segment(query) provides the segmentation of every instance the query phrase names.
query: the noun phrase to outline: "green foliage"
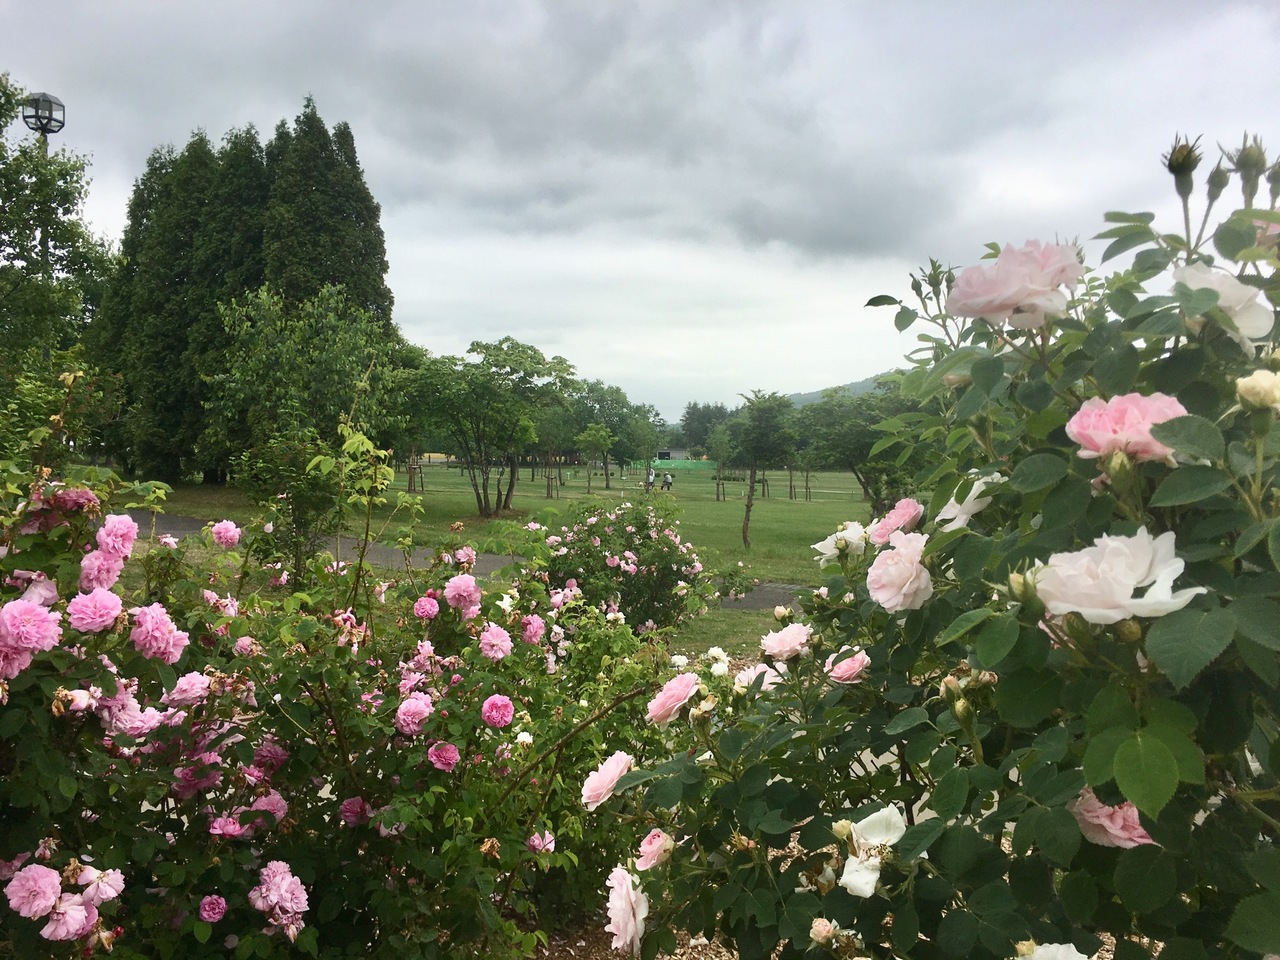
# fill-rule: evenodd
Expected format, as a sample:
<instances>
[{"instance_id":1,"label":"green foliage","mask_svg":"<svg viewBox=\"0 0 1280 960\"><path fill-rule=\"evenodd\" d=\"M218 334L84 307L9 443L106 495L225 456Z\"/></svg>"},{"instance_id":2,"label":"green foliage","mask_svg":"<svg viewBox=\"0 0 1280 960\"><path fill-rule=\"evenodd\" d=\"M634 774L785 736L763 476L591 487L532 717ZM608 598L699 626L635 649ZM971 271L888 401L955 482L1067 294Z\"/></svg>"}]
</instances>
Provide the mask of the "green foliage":
<instances>
[{"instance_id":1,"label":"green foliage","mask_svg":"<svg viewBox=\"0 0 1280 960\"><path fill-rule=\"evenodd\" d=\"M710 673L681 710L667 761L628 775L633 817L678 839L666 861L638 873L649 908L646 956L671 926L731 942L741 957L864 956L1008 958L1051 943L1065 956L1093 954L1110 937L1117 957L1162 956L1253 958L1279 950L1280 684L1274 624L1280 608L1280 367L1270 339L1280 287L1269 212L1229 216L1227 229L1157 233L1149 215L1109 214L1110 256L1133 252L1132 265L1105 279L1084 272L1072 247L991 248L998 264L958 278L935 262L912 280L918 308L886 296L873 302L897 309L896 325L926 330L900 387L916 408L890 420L877 453L894 444L902 465L919 456L913 481L923 503L903 502L870 526L844 525L818 548L831 575L794 621L764 638L761 670L734 678ZM1204 238L1211 237L1214 273L1180 272L1172 296L1163 269L1208 262Z\"/></svg>"}]
</instances>

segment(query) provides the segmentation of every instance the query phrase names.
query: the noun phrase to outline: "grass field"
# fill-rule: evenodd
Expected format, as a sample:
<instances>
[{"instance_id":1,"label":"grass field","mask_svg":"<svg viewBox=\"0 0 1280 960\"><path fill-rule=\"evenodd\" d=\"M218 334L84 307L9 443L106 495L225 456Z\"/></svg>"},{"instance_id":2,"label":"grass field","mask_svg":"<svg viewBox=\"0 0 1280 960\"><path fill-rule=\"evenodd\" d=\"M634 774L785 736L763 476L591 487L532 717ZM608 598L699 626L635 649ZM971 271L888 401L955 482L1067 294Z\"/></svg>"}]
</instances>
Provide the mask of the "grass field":
<instances>
[{"instance_id":1,"label":"grass field","mask_svg":"<svg viewBox=\"0 0 1280 960\"><path fill-rule=\"evenodd\" d=\"M810 499L789 500L786 472L769 474L770 497L756 497L750 530L753 549L744 551L740 535L745 503L745 483L727 483L727 500L718 501L710 471L677 471L673 492L652 494L660 504L669 504L679 516L682 532L699 550L708 566L744 562L757 580L815 587L821 580L810 545L826 537L841 520L867 520L867 511L851 475L824 473L810 475ZM431 545L456 521L463 521L471 538L483 539L488 522L476 513L475 500L464 471L443 465L427 467L416 492L423 497L424 518L415 530L415 541ZM759 635L773 628L772 611L718 610L685 627L675 647L692 655L720 645L732 655L748 655L757 648ZM231 519L244 524L259 513L237 488L191 484L177 486L166 502L166 512L208 519ZM515 500L515 519L536 518L551 525L575 503L588 497L585 470L567 471L557 499L547 500L543 478L530 479L528 471L521 472ZM603 476L592 476L592 496L608 503L644 497L640 476L612 477L610 490L603 490ZM405 474L397 476L396 490L406 490ZM803 477L796 476L797 494L803 499Z\"/></svg>"}]
</instances>

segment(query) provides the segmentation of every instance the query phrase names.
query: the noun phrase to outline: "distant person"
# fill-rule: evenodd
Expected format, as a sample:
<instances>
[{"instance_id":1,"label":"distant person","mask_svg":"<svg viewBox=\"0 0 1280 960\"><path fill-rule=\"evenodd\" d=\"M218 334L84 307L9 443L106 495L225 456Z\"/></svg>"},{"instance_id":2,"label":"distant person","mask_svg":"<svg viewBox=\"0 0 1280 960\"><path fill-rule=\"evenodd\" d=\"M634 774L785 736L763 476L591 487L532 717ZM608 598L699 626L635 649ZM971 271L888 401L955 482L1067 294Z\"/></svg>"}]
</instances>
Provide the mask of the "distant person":
<instances>
[{"instance_id":1,"label":"distant person","mask_svg":"<svg viewBox=\"0 0 1280 960\"><path fill-rule=\"evenodd\" d=\"M652 465L648 467L645 485L645 492L651 492L654 485L656 476L655 471Z\"/></svg>"},{"instance_id":2,"label":"distant person","mask_svg":"<svg viewBox=\"0 0 1280 960\"><path fill-rule=\"evenodd\" d=\"M672 489L673 481L673 476L669 471L664 473L661 489L665 491L669 491Z\"/></svg>"}]
</instances>

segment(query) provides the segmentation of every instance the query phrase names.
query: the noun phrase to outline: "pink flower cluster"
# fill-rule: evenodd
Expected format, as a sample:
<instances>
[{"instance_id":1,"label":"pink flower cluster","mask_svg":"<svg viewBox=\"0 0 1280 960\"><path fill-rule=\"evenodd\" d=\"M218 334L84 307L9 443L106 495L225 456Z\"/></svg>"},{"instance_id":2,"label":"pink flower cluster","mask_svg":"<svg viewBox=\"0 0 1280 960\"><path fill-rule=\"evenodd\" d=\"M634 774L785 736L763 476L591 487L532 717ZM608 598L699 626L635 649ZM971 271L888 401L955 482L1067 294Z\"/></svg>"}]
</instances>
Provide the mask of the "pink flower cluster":
<instances>
[{"instance_id":1,"label":"pink flower cluster","mask_svg":"<svg viewBox=\"0 0 1280 960\"><path fill-rule=\"evenodd\" d=\"M482 654L495 662L503 659L511 654L513 646L509 633L499 625L489 622L479 638L479 645Z\"/></svg>"},{"instance_id":2,"label":"pink flower cluster","mask_svg":"<svg viewBox=\"0 0 1280 960\"><path fill-rule=\"evenodd\" d=\"M120 597L108 589L96 586L91 592L79 594L68 603L69 625L74 629L83 633L96 633L107 629L113 625L123 610L123 603Z\"/></svg>"},{"instance_id":3,"label":"pink flower cluster","mask_svg":"<svg viewBox=\"0 0 1280 960\"><path fill-rule=\"evenodd\" d=\"M49 610L41 604L25 599L8 601L0 611L0 678L12 679L28 667L37 653L48 651L59 643L62 632L58 622L61 618L61 613Z\"/></svg>"},{"instance_id":4,"label":"pink flower cluster","mask_svg":"<svg viewBox=\"0 0 1280 960\"><path fill-rule=\"evenodd\" d=\"M124 563L130 554L138 533L137 523L127 515L108 515L96 533L97 549L86 554L81 562L80 588L87 593L97 588L108 589L114 585L123 569Z\"/></svg>"},{"instance_id":5,"label":"pink flower cluster","mask_svg":"<svg viewBox=\"0 0 1280 960\"><path fill-rule=\"evenodd\" d=\"M135 625L130 634L130 639L138 650L146 656L170 664L176 663L189 641L188 633L178 630L163 605L157 602L145 607L132 608L130 612L134 619Z\"/></svg>"},{"instance_id":6,"label":"pink flower cluster","mask_svg":"<svg viewBox=\"0 0 1280 960\"><path fill-rule=\"evenodd\" d=\"M808 643L812 634L812 628L803 623L792 623L776 631L771 632L762 637L761 648L765 654L775 660L789 660L808 653Z\"/></svg>"},{"instance_id":7,"label":"pink flower cluster","mask_svg":"<svg viewBox=\"0 0 1280 960\"><path fill-rule=\"evenodd\" d=\"M16 872L5 888L10 907L20 915L29 919L48 918L40 934L46 939L56 941L76 940L89 935L98 923L98 905L119 896L124 886L123 874L118 870L101 871L85 865L76 876L75 881L82 889L77 892L63 892L60 872L42 865L32 864Z\"/></svg>"},{"instance_id":8,"label":"pink flower cluster","mask_svg":"<svg viewBox=\"0 0 1280 960\"><path fill-rule=\"evenodd\" d=\"M922 534L894 531L889 538L890 549L881 551L869 568L866 581L871 598L890 613L921 608L933 594L931 574L923 565L923 553L928 537Z\"/></svg>"},{"instance_id":9,"label":"pink flower cluster","mask_svg":"<svg viewBox=\"0 0 1280 960\"><path fill-rule=\"evenodd\" d=\"M304 925L302 915L309 907L307 893L300 880L292 874L290 866L282 861L272 861L260 870L259 884L250 891L248 897L253 908L267 915L270 926L263 932L272 933L282 931L293 942Z\"/></svg>"},{"instance_id":10,"label":"pink flower cluster","mask_svg":"<svg viewBox=\"0 0 1280 960\"><path fill-rule=\"evenodd\" d=\"M906 532L912 531L922 518L924 513L924 506L910 497L899 500L885 516L871 524L867 531L868 540L874 545L882 546L888 542L892 533L899 530Z\"/></svg>"},{"instance_id":11,"label":"pink flower cluster","mask_svg":"<svg viewBox=\"0 0 1280 960\"><path fill-rule=\"evenodd\" d=\"M471 619L479 615L482 593L474 577L469 574L461 574L451 578L446 584L444 592L444 599L449 606L459 610L463 619Z\"/></svg>"},{"instance_id":12,"label":"pink flower cluster","mask_svg":"<svg viewBox=\"0 0 1280 960\"><path fill-rule=\"evenodd\" d=\"M423 726L434 710L433 701L429 695L420 691L416 691L409 694L402 702L397 710L395 724L398 731L407 736L416 736L421 733Z\"/></svg>"},{"instance_id":13,"label":"pink flower cluster","mask_svg":"<svg viewBox=\"0 0 1280 960\"><path fill-rule=\"evenodd\" d=\"M487 698L484 702L481 709L481 716L485 724L494 728L506 727L511 723L514 716L514 705L508 697L496 693Z\"/></svg>"},{"instance_id":14,"label":"pink flower cluster","mask_svg":"<svg viewBox=\"0 0 1280 960\"><path fill-rule=\"evenodd\" d=\"M648 704L647 719L658 726L666 726L680 711L689 700L698 690L701 682L697 673L690 672L680 674L668 681L657 695Z\"/></svg>"},{"instance_id":15,"label":"pink flower cluster","mask_svg":"<svg viewBox=\"0 0 1280 960\"><path fill-rule=\"evenodd\" d=\"M214 524L211 529L212 538L215 544L226 549L234 548L238 544L241 537L241 530L233 521L223 520Z\"/></svg>"}]
</instances>

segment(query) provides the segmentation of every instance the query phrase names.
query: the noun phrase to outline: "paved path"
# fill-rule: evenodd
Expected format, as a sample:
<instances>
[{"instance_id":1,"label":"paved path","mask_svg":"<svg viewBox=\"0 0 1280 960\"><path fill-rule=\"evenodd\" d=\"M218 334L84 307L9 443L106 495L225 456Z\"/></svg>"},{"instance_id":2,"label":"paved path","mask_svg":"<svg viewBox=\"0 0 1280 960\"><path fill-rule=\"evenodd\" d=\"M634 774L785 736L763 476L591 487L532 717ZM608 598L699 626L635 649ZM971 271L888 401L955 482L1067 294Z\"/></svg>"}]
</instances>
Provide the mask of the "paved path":
<instances>
[{"instance_id":1,"label":"paved path","mask_svg":"<svg viewBox=\"0 0 1280 960\"><path fill-rule=\"evenodd\" d=\"M737 600L725 600L721 603L726 609L749 610L773 610L776 606L791 604L797 597L810 591L807 587L775 583L761 583L748 595ZM171 535L179 538L198 533L210 522L179 514L158 514L156 518L155 535ZM375 543L370 544L365 556L368 562L380 567L397 568L403 564L403 554L394 548ZM487 577L510 562L509 558L496 554L484 553L478 555L474 570L479 577ZM349 537L341 541L342 553L338 553L338 541L333 537L326 547L340 559L354 559L354 541ZM141 536L149 536L151 532L151 514L144 510L132 510L131 514L139 526ZM413 564L425 566L431 562L434 551L419 547L413 553Z\"/></svg>"}]
</instances>

